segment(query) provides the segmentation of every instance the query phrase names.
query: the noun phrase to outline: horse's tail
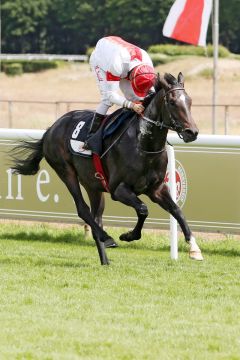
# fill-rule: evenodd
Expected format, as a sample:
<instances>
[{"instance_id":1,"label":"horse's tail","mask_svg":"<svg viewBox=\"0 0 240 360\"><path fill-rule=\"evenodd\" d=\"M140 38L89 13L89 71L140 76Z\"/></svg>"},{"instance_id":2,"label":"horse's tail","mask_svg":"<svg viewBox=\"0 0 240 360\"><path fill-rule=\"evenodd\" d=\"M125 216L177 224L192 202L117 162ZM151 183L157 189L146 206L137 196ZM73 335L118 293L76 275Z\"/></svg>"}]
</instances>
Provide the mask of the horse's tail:
<instances>
[{"instance_id":1,"label":"horse's tail","mask_svg":"<svg viewBox=\"0 0 240 360\"><path fill-rule=\"evenodd\" d=\"M46 132L41 139L36 141L20 141L18 145L12 150L10 156L13 163L11 167L13 173L17 174L28 175L35 175L39 170L39 164L44 156L43 151L43 145Z\"/></svg>"}]
</instances>

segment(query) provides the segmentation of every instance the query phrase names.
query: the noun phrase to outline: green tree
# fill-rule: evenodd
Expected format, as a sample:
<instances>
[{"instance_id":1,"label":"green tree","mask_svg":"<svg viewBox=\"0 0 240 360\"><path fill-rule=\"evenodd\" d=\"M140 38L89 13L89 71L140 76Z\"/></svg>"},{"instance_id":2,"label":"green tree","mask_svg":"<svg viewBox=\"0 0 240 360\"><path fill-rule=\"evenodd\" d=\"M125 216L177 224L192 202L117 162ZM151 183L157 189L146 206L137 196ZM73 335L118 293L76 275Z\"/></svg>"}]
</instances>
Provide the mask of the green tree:
<instances>
[{"instance_id":1,"label":"green tree","mask_svg":"<svg viewBox=\"0 0 240 360\"><path fill-rule=\"evenodd\" d=\"M32 0L2 0L1 4L2 22L2 45L3 51L10 52L25 52L32 51L39 52L44 46L45 27L44 25L48 10L48 6L51 0L40 0L36 1Z\"/></svg>"},{"instance_id":2,"label":"green tree","mask_svg":"<svg viewBox=\"0 0 240 360\"><path fill-rule=\"evenodd\" d=\"M102 35L104 33L105 15L105 0L91 0L87 1L77 0L72 0L71 2L63 0L53 0L48 14L47 33L47 48L49 51L53 51L65 53L84 53L88 47L95 43L99 33Z\"/></svg>"},{"instance_id":3,"label":"green tree","mask_svg":"<svg viewBox=\"0 0 240 360\"><path fill-rule=\"evenodd\" d=\"M240 0L229 0L226 2L220 0L219 19L220 24L219 29L219 33L220 43L228 48L235 53L240 53L240 43L239 39L240 27L239 15L240 4Z\"/></svg>"},{"instance_id":4,"label":"green tree","mask_svg":"<svg viewBox=\"0 0 240 360\"><path fill-rule=\"evenodd\" d=\"M22 53L30 52L71 53L75 54L84 53L89 46L94 46L101 37L108 35L118 35L131 42L135 43L144 48L148 48L151 44L166 43L178 43L162 35L162 28L171 6L175 0L138 0L138 2L131 0L28 0L1 0L2 22L2 51ZM240 26L238 19L238 11L240 7L240 0L229 0L228 2L220 1L220 44L227 46L232 52L240 52L240 44L238 37ZM212 40L210 23L208 34L208 42Z\"/></svg>"},{"instance_id":5,"label":"green tree","mask_svg":"<svg viewBox=\"0 0 240 360\"><path fill-rule=\"evenodd\" d=\"M119 35L131 42L134 42L141 46L146 48L151 44L164 42L165 40L162 34L162 27L172 3L172 0L152 0L151 2L147 2L144 0L140 0L136 3L131 0L106 0L106 14L107 24L105 28L105 34Z\"/></svg>"}]
</instances>

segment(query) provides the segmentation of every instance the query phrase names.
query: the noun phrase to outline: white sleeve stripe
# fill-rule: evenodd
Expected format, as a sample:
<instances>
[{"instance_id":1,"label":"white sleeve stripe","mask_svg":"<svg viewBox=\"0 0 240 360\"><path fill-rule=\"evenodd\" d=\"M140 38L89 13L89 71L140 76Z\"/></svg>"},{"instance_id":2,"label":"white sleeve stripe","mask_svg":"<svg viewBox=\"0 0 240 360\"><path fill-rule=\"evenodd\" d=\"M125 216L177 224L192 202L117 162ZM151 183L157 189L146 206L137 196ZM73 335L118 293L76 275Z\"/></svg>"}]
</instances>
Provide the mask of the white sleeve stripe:
<instances>
[{"instance_id":1,"label":"white sleeve stripe","mask_svg":"<svg viewBox=\"0 0 240 360\"><path fill-rule=\"evenodd\" d=\"M170 37L174 30L176 24L180 15L184 9L185 5L187 0L176 0L172 7L171 8L164 25L163 30L163 35L167 37Z\"/></svg>"}]
</instances>

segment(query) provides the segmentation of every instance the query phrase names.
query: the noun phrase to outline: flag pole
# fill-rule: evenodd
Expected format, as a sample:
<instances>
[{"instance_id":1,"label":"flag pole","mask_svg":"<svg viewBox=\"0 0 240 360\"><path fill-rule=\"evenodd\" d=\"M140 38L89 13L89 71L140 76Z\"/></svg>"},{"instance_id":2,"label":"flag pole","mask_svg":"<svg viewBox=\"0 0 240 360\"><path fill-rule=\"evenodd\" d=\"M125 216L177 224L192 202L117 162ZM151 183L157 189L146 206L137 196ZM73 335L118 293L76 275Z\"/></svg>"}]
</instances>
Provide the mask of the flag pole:
<instances>
[{"instance_id":1,"label":"flag pole","mask_svg":"<svg viewBox=\"0 0 240 360\"><path fill-rule=\"evenodd\" d=\"M0 7L0 55L2 55L2 25L1 10L1 5ZM0 73L1 71L1 56L0 58ZM0 1L0 6L1 4L1 0Z\"/></svg>"},{"instance_id":2,"label":"flag pole","mask_svg":"<svg viewBox=\"0 0 240 360\"><path fill-rule=\"evenodd\" d=\"M219 0L214 0L213 9L213 52L214 50L213 57L213 84L212 105L212 134L216 134L217 130L216 121L216 113L217 93L217 87L218 67L218 55L219 35Z\"/></svg>"}]
</instances>

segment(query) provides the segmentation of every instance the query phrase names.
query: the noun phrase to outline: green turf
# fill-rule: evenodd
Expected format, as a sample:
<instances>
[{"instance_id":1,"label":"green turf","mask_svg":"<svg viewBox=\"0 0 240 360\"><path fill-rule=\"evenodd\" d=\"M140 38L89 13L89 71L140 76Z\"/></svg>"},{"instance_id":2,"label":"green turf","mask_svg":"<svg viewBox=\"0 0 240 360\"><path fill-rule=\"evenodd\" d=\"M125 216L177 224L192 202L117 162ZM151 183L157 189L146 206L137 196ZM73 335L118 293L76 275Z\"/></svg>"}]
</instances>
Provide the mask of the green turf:
<instances>
[{"instance_id":1,"label":"green turf","mask_svg":"<svg viewBox=\"0 0 240 360\"><path fill-rule=\"evenodd\" d=\"M169 258L169 243L167 238L162 235L145 232L141 241L130 244L121 243L121 248L107 250L111 263L110 267L100 266L96 249L91 239L84 240L82 230L76 226L66 229L43 225L28 225L0 224L0 360L31 359L47 360L76 359L136 360L195 359L240 359L240 242L231 237L208 241L198 238L205 258L204 262L196 262L189 260L184 242L180 240L180 259L172 262ZM116 238L121 234L121 229L109 229L110 234Z\"/></svg>"}]
</instances>

